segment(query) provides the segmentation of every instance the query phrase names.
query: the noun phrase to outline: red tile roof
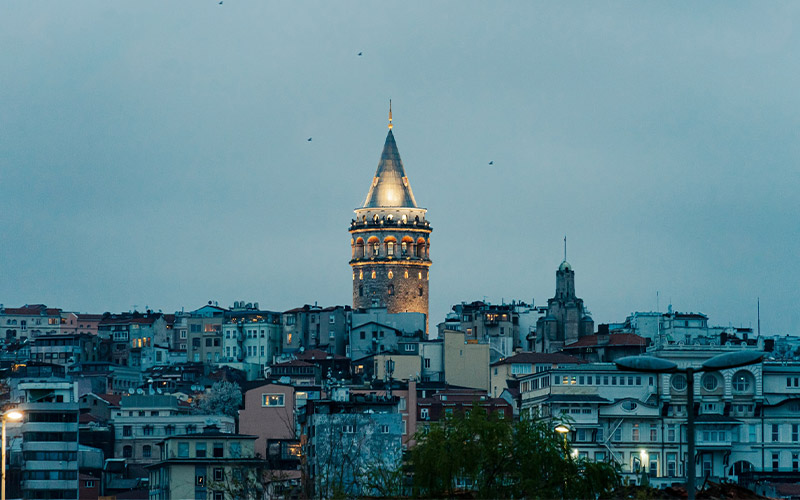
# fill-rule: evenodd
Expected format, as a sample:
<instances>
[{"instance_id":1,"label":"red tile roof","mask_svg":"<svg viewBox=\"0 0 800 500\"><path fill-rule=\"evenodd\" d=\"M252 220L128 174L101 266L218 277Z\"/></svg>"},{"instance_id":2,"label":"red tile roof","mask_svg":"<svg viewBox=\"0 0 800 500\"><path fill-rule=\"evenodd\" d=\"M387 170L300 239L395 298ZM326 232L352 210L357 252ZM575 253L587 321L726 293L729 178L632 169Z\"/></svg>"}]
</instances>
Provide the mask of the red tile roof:
<instances>
[{"instance_id":1,"label":"red tile roof","mask_svg":"<svg viewBox=\"0 0 800 500\"><path fill-rule=\"evenodd\" d=\"M7 315L40 315L44 312L47 315L61 315L61 309L55 308L48 308L42 304L36 304L34 305L28 305L18 308L5 308L3 313Z\"/></svg>"},{"instance_id":2,"label":"red tile roof","mask_svg":"<svg viewBox=\"0 0 800 500\"><path fill-rule=\"evenodd\" d=\"M623 333L625 334L593 335L589 335L581 338L576 342L565 346L564 350L579 348L605 346L646 346L646 339L640 336L633 334Z\"/></svg>"}]
</instances>

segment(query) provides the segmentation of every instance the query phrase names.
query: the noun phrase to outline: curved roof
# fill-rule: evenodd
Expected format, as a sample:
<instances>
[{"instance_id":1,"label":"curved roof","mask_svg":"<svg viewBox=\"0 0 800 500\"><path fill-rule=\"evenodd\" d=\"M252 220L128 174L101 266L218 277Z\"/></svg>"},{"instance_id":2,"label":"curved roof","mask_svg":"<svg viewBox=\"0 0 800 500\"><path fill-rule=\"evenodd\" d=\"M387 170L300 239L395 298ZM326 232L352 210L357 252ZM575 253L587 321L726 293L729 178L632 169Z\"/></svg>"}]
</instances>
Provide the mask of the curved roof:
<instances>
[{"instance_id":1,"label":"curved roof","mask_svg":"<svg viewBox=\"0 0 800 500\"><path fill-rule=\"evenodd\" d=\"M559 267L559 271L567 271L572 270L572 266L565 260L564 260Z\"/></svg>"},{"instance_id":2,"label":"curved roof","mask_svg":"<svg viewBox=\"0 0 800 500\"><path fill-rule=\"evenodd\" d=\"M416 208L417 206L398 151L392 131L389 130L377 170L371 186L364 203L363 208L392 207Z\"/></svg>"}]
</instances>

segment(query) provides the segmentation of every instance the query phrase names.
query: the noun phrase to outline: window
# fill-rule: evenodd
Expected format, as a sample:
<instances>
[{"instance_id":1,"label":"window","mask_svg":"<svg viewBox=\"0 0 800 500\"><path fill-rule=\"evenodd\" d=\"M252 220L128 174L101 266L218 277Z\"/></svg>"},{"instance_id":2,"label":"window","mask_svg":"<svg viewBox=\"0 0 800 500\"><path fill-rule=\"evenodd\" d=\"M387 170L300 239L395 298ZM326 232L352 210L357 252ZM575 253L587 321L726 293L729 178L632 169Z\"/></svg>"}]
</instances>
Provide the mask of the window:
<instances>
[{"instance_id":1,"label":"window","mask_svg":"<svg viewBox=\"0 0 800 500\"><path fill-rule=\"evenodd\" d=\"M671 384L673 388L677 391L684 391L687 386L687 380L685 374L674 374L671 378Z\"/></svg>"},{"instance_id":2,"label":"window","mask_svg":"<svg viewBox=\"0 0 800 500\"><path fill-rule=\"evenodd\" d=\"M133 450L132 446L128 445L127 445L123 447L123 457L126 458L131 458L133 455Z\"/></svg>"},{"instance_id":3,"label":"window","mask_svg":"<svg viewBox=\"0 0 800 500\"><path fill-rule=\"evenodd\" d=\"M132 436L132 426L128 425L124 426L123 427L123 435L124 437L128 437Z\"/></svg>"},{"instance_id":4,"label":"window","mask_svg":"<svg viewBox=\"0 0 800 500\"><path fill-rule=\"evenodd\" d=\"M217 442L213 443L213 457L216 458L223 458L224 454L224 443L220 442Z\"/></svg>"},{"instance_id":5,"label":"window","mask_svg":"<svg viewBox=\"0 0 800 500\"><path fill-rule=\"evenodd\" d=\"M366 336L366 332L365 331L361 331L360 334L360 340L365 340Z\"/></svg>"},{"instance_id":6,"label":"window","mask_svg":"<svg viewBox=\"0 0 800 500\"><path fill-rule=\"evenodd\" d=\"M351 434L355 432L355 426L352 424L344 424L342 427L342 432L347 434Z\"/></svg>"},{"instance_id":7,"label":"window","mask_svg":"<svg viewBox=\"0 0 800 500\"><path fill-rule=\"evenodd\" d=\"M796 424L792 424L791 439L794 442L798 442L800 435L800 425Z\"/></svg>"},{"instance_id":8,"label":"window","mask_svg":"<svg viewBox=\"0 0 800 500\"><path fill-rule=\"evenodd\" d=\"M795 472L799 472L800 470L800 454L796 452L792 452L792 471Z\"/></svg>"},{"instance_id":9,"label":"window","mask_svg":"<svg viewBox=\"0 0 800 500\"><path fill-rule=\"evenodd\" d=\"M284 394L262 394L262 407L284 407L285 405Z\"/></svg>"},{"instance_id":10,"label":"window","mask_svg":"<svg viewBox=\"0 0 800 500\"><path fill-rule=\"evenodd\" d=\"M143 458L150 458L152 453L152 449L150 445L144 445L142 449L142 454Z\"/></svg>"},{"instance_id":11,"label":"window","mask_svg":"<svg viewBox=\"0 0 800 500\"><path fill-rule=\"evenodd\" d=\"M601 444L604 440L604 429L601 427L597 429L595 436L595 441Z\"/></svg>"},{"instance_id":12,"label":"window","mask_svg":"<svg viewBox=\"0 0 800 500\"><path fill-rule=\"evenodd\" d=\"M780 456L779 452L773 452L772 455L772 470L774 471L778 471L779 469L779 460Z\"/></svg>"},{"instance_id":13,"label":"window","mask_svg":"<svg viewBox=\"0 0 800 500\"><path fill-rule=\"evenodd\" d=\"M670 442L675 442L676 438L676 426L674 425L669 425L667 431L667 440Z\"/></svg>"},{"instance_id":14,"label":"window","mask_svg":"<svg viewBox=\"0 0 800 500\"><path fill-rule=\"evenodd\" d=\"M189 456L189 443L187 442L179 442L178 445L178 458L188 458Z\"/></svg>"},{"instance_id":15,"label":"window","mask_svg":"<svg viewBox=\"0 0 800 500\"><path fill-rule=\"evenodd\" d=\"M154 432L154 427L151 425L145 425L143 428L143 435L146 436L152 436Z\"/></svg>"},{"instance_id":16,"label":"window","mask_svg":"<svg viewBox=\"0 0 800 500\"><path fill-rule=\"evenodd\" d=\"M215 467L213 470L213 475L214 481L222 481L224 476L223 472L223 468L219 467Z\"/></svg>"},{"instance_id":17,"label":"window","mask_svg":"<svg viewBox=\"0 0 800 500\"><path fill-rule=\"evenodd\" d=\"M197 432L197 430L196 425L192 424L186 426L186 434L193 434Z\"/></svg>"},{"instance_id":18,"label":"window","mask_svg":"<svg viewBox=\"0 0 800 500\"><path fill-rule=\"evenodd\" d=\"M604 462L605 460L605 452L600 451L598 452L594 452L594 461L597 462Z\"/></svg>"},{"instance_id":19,"label":"window","mask_svg":"<svg viewBox=\"0 0 800 500\"><path fill-rule=\"evenodd\" d=\"M749 392L751 389L751 379L752 375L748 372L743 370L738 372L734 375L732 384L734 392Z\"/></svg>"},{"instance_id":20,"label":"window","mask_svg":"<svg viewBox=\"0 0 800 500\"><path fill-rule=\"evenodd\" d=\"M714 374L708 373L703 376L702 381L703 388L708 391L713 391L717 389L718 385L718 379Z\"/></svg>"},{"instance_id":21,"label":"window","mask_svg":"<svg viewBox=\"0 0 800 500\"><path fill-rule=\"evenodd\" d=\"M95 481L90 480L86 480L88 481L85 481L85 488L94 488L95 486Z\"/></svg>"},{"instance_id":22,"label":"window","mask_svg":"<svg viewBox=\"0 0 800 500\"><path fill-rule=\"evenodd\" d=\"M175 432L175 426L173 425L166 425L164 431L165 429L165 434L166 436L170 436L174 434Z\"/></svg>"},{"instance_id":23,"label":"window","mask_svg":"<svg viewBox=\"0 0 800 500\"><path fill-rule=\"evenodd\" d=\"M667 477L677 477L677 453L666 453L667 461Z\"/></svg>"},{"instance_id":24,"label":"window","mask_svg":"<svg viewBox=\"0 0 800 500\"><path fill-rule=\"evenodd\" d=\"M232 442L229 444L229 448L230 456L233 458L237 458L241 457L241 443L239 442Z\"/></svg>"},{"instance_id":25,"label":"window","mask_svg":"<svg viewBox=\"0 0 800 500\"><path fill-rule=\"evenodd\" d=\"M427 408L422 408L420 411L420 419L423 420L428 420L429 418L429 409Z\"/></svg>"},{"instance_id":26,"label":"window","mask_svg":"<svg viewBox=\"0 0 800 500\"><path fill-rule=\"evenodd\" d=\"M632 441L639 441L639 424L635 422L632 426L632 428L631 437Z\"/></svg>"},{"instance_id":27,"label":"window","mask_svg":"<svg viewBox=\"0 0 800 500\"><path fill-rule=\"evenodd\" d=\"M412 352L415 350L413 344L405 344L405 351L408 352Z\"/></svg>"},{"instance_id":28,"label":"window","mask_svg":"<svg viewBox=\"0 0 800 500\"><path fill-rule=\"evenodd\" d=\"M380 433L384 434L388 434L389 432L389 425L383 424L379 426Z\"/></svg>"},{"instance_id":29,"label":"window","mask_svg":"<svg viewBox=\"0 0 800 500\"><path fill-rule=\"evenodd\" d=\"M779 424L772 424L771 427L771 438L772 442L778 442L779 440Z\"/></svg>"},{"instance_id":30,"label":"window","mask_svg":"<svg viewBox=\"0 0 800 500\"><path fill-rule=\"evenodd\" d=\"M650 434L649 438L651 442L655 442L658 440L657 435L657 428L656 424L650 424L649 427L649 434Z\"/></svg>"},{"instance_id":31,"label":"window","mask_svg":"<svg viewBox=\"0 0 800 500\"><path fill-rule=\"evenodd\" d=\"M622 440L622 430L621 425L615 429L613 437L614 441L618 442Z\"/></svg>"},{"instance_id":32,"label":"window","mask_svg":"<svg viewBox=\"0 0 800 500\"><path fill-rule=\"evenodd\" d=\"M430 358L424 358L424 368L430 368L431 366L431 362Z\"/></svg>"},{"instance_id":33,"label":"window","mask_svg":"<svg viewBox=\"0 0 800 500\"><path fill-rule=\"evenodd\" d=\"M198 458L205 458L206 456L207 446L205 442L197 442L195 446L195 457Z\"/></svg>"}]
</instances>

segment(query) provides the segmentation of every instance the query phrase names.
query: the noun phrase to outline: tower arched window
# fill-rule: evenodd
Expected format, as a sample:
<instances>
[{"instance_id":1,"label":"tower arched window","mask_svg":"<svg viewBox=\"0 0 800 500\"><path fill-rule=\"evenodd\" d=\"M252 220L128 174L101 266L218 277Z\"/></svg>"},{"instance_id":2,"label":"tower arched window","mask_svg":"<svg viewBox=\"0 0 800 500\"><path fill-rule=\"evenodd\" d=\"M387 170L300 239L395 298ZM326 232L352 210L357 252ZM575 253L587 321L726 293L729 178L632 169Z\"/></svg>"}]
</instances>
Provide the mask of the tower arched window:
<instances>
[{"instance_id":1,"label":"tower arched window","mask_svg":"<svg viewBox=\"0 0 800 500\"><path fill-rule=\"evenodd\" d=\"M360 285L359 288L359 296L363 296L363 285Z\"/></svg>"},{"instance_id":2,"label":"tower arched window","mask_svg":"<svg viewBox=\"0 0 800 500\"><path fill-rule=\"evenodd\" d=\"M394 254L394 242L390 241L391 242L387 242L387 255L389 256L393 256Z\"/></svg>"},{"instance_id":3,"label":"tower arched window","mask_svg":"<svg viewBox=\"0 0 800 500\"><path fill-rule=\"evenodd\" d=\"M390 270L387 275L389 279L392 279L393 277L393 272Z\"/></svg>"},{"instance_id":4,"label":"tower arched window","mask_svg":"<svg viewBox=\"0 0 800 500\"><path fill-rule=\"evenodd\" d=\"M409 276L409 274L407 270L404 273L404 278L406 278L406 280Z\"/></svg>"},{"instance_id":5,"label":"tower arched window","mask_svg":"<svg viewBox=\"0 0 800 500\"><path fill-rule=\"evenodd\" d=\"M376 271L373 270L371 274L371 278L374 279L376 278Z\"/></svg>"},{"instance_id":6,"label":"tower arched window","mask_svg":"<svg viewBox=\"0 0 800 500\"><path fill-rule=\"evenodd\" d=\"M423 287L419 287L418 292L419 296L422 297L423 295Z\"/></svg>"},{"instance_id":7,"label":"tower arched window","mask_svg":"<svg viewBox=\"0 0 800 500\"><path fill-rule=\"evenodd\" d=\"M394 286L390 284L387 288L388 295L393 295L394 293Z\"/></svg>"}]
</instances>

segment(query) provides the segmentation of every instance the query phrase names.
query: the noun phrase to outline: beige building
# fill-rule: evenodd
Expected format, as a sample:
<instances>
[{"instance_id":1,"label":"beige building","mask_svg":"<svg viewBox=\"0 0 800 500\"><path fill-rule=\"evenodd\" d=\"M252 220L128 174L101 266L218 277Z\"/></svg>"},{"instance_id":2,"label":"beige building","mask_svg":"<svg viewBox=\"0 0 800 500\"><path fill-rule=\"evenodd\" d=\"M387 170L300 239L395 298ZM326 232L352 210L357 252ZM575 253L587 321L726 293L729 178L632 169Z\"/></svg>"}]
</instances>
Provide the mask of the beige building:
<instances>
[{"instance_id":1,"label":"beige building","mask_svg":"<svg viewBox=\"0 0 800 500\"><path fill-rule=\"evenodd\" d=\"M210 428L201 433L166 438L160 445L160 461L148 467L150 471L150 500L176 500L180 499L225 500L246 497L250 498L253 491L263 487L263 480L260 476L263 462L255 457L254 446L255 436L220 433L217 429Z\"/></svg>"},{"instance_id":2,"label":"beige building","mask_svg":"<svg viewBox=\"0 0 800 500\"><path fill-rule=\"evenodd\" d=\"M467 339L464 332L444 330L444 370L446 383L458 386L483 389L488 392L490 380L489 374L490 354L490 346L486 343L480 343L475 340Z\"/></svg>"},{"instance_id":3,"label":"beige building","mask_svg":"<svg viewBox=\"0 0 800 500\"><path fill-rule=\"evenodd\" d=\"M538 373L563 366L573 365L583 363L579 358L559 353L548 353L520 352L512 356L503 359L492 364L490 370L490 379L491 397L497 398L508 387L507 380L514 380L534 373Z\"/></svg>"}]
</instances>

